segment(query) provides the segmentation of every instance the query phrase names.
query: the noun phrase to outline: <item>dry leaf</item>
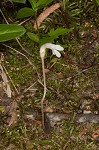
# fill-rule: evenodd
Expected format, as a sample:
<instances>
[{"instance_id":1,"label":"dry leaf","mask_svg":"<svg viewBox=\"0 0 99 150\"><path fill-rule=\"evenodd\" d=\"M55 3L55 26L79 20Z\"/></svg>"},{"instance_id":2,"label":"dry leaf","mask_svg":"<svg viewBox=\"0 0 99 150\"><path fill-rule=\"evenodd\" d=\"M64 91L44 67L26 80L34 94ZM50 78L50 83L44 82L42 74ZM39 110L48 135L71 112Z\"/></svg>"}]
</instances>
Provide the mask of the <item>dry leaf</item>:
<instances>
[{"instance_id":1,"label":"dry leaf","mask_svg":"<svg viewBox=\"0 0 99 150\"><path fill-rule=\"evenodd\" d=\"M93 28L92 35L95 37L93 38L97 38L98 34L97 36L97 31L94 29Z\"/></svg>"},{"instance_id":2,"label":"dry leaf","mask_svg":"<svg viewBox=\"0 0 99 150\"><path fill-rule=\"evenodd\" d=\"M50 106L49 106L45 108L44 112L53 112L54 111L52 107Z\"/></svg>"},{"instance_id":3,"label":"dry leaf","mask_svg":"<svg viewBox=\"0 0 99 150\"><path fill-rule=\"evenodd\" d=\"M91 97L95 100L99 98L99 93L93 93L95 94Z\"/></svg>"},{"instance_id":4,"label":"dry leaf","mask_svg":"<svg viewBox=\"0 0 99 150\"><path fill-rule=\"evenodd\" d=\"M39 15L37 19L34 23L34 28L37 29L37 26L39 28L41 24L47 17L61 6L60 3L55 3L57 4L54 4L46 9Z\"/></svg>"},{"instance_id":5,"label":"dry leaf","mask_svg":"<svg viewBox=\"0 0 99 150\"><path fill-rule=\"evenodd\" d=\"M99 138L99 127L92 135L93 139L98 140Z\"/></svg>"},{"instance_id":6,"label":"dry leaf","mask_svg":"<svg viewBox=\"0 0 99 150\"><path fill-rule=\"evenodd\" d=\"M59 72L57 73L56 74L59 79L62 79L64 77L62 73L61 72Z\"/></svg>"},{"instance_id":7,"label":"dry leaf","mask_svg":"<svg viewBox=\"0 0 99 150\"><path fill-rule=\"evenodd\" d=\"M12 98L11 97L11 90L7 77L5 72L1 64L0 63L0 67L1 73L0 71L3 82L3 88L8 97Z\"/></svg>"},{"instance_id":8,"label":"dry leaf","mask_svg":"<svg viewBox=\"0 0 99 150\"><path fill-rule=\"evenodd\" d=\"M17 115L16 108L17 110L17 105L16 101L13 101L10 106L10 111L9 109L8 116L9 116L7 120L8 126L11 126L17 119Z\"/></svg>"},{"instance_id":9,"label":"dry leaf","mask_svg":"<svg viewBox=\"0 0 99 150\"><path fill-rule=\"evenodd\" d=\"M84 140L86 136L88 131L86 130L88 129L83 129L83 131L80 131L79 136L77 136L81 139L79 140Z\"/></svg>"},{"instance_id":10,"label":"dry leaf","mask_svg":"<svg viewBox=\"0 0 99 150\"><path fill-rule=\"evenodd\" d=\"M46 68L45 70L44 68L44 70L46 74L50 72L50 70Z\"/></svg>"},{"instance_id":11,"label":"dry leaf","mask_svg":"<svg viewBox=\"0 0 99 150\"><path fill-rule=\"evenodd\" d=\"M36 120L36 124L42 124L42 121L38 120Z\"/></svg>"},{"instance_id":12,"label":"dry leaf","mask_svg":"<svg viewBox=\"0 0 99 150\"><path fill-rule=\"evenodd\" d=\"M34 112L34 113L26 115L26 118L29 119L33 120L34 121L36 117L37 114Z\"/></svg>"},{"instance_id":13,"label":"dry leaf","mask_svg":"<svg viewBox=\"0 0 99 150\"><path fill-rule=\"evenodd\" d=\"M4 150L15 150L13 149L17 150L16 149L15 145L11 144L9 144L9 146Z\"/></svg>"}]
</instances>

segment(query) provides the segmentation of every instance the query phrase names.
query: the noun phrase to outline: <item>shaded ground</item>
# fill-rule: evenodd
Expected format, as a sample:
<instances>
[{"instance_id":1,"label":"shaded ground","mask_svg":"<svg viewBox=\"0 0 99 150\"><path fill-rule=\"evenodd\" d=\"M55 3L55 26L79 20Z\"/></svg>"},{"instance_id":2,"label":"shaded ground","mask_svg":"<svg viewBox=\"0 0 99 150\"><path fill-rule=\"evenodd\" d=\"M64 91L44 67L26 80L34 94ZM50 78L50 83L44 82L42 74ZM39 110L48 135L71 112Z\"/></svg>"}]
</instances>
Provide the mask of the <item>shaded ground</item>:
<instances>
[{"instance_id":1,"label":"shaded ground","mask_svg":"<svg viewBox=\"0 0 99 150\"><path fill-rule=\"evenodd\" d=\"M20 38L21 43L25 48L29 52L34 56L32 57L28 56L33 63L36 68L32 67L24 57L14 52L13 50L6 48L6 52L4 54L4 60L3 64L6 68L11 78L18 90L21 97L17 97L17 94L15 90L12 85L13 96L13 100L17 102L17 108L16 112L17 116L14 123L8 127L7 124L8 115L1 111L0 128L1 135L0 146L0 150L10 150L14 149L19 150L40 150L66 150L80 150L99 150L99 124L89 123L88 122L84 123L77 124L73 122L73 118L69 120L63 120L60 122L52 123L52 134L48 135L44 133L42 129L41 114L41 107L40 103L43 93L43 86L39 82L39 80L43 82L42 77L41 62L39 54L39 46L33 42L25 35L21 40ZM49 111L61 113L73 113L71 114L83 113L84 110L88 108L94 115L99 113L99 53L99 35L98 26L95 25L95 22L90 19L88 20L84 18L82 22L69 34L63 37L59 37L55 43L62 43L65 49L63 53L61 58L56 61L52 55L51 57L49 52L45 60L46 69L47 87L47 94L45 99L44 104L45 111ZM44 24L46 27L45 34L49 27L53 27L54 23L58 24L58 18L62 16L57 10L57 13L50 16L53 21L49 23L49 19L45 21ZM16 41L13 41L13 43L7 41L7 44L16 49L27 55L26 53L22 51ZM31 114L35 115L35 111L37 114L37 119L32 118L32 119L26 117ZM28 30L32 25L32 21L28 21L25 26ZM90 101L90 106L86 108L83 105L85 101ZM4 99L5 93L1 90L1 99ZM94 135L95 131L98 132L98 139ZM0 50L5 49L3 45ZM27 89L33 84L33 85L28 91ZM39 31L42 33L42 29ZM73 24L70 25L73 26ZM29 29L32 30L32 28Z\"/></svg>"}]
</instances>

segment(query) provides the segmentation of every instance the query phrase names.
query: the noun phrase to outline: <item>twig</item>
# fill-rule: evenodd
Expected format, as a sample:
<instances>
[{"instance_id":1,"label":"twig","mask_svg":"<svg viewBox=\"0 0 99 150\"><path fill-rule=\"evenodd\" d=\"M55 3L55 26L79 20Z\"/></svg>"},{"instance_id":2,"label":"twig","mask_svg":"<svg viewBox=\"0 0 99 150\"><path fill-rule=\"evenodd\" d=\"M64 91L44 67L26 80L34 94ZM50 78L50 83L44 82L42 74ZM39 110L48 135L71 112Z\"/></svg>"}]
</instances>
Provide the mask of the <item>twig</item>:
<instances>
[{"instance_id":1,"label":"twig","mask_svg":"<svg viewBox=\"0 0 99 150\"><path fill-rule=\"evenodd\" d=\"M49 70L52 69L52 67L57 63L55 62L48 68Z\"/></svg>"},{"instance_id":2,"label":"twig","mask_svg":"<svg viewBox=\"0 0 99 150\"><path fill-rule=\"evenodd\" d=\"M31 66L35 67L26 55L16 50L16 49L9 46L5 44L1 44L4 45L6 47L7 47L18 53L26 58L30 65L33 65Z\"/></svg>"},{"instance_id":3,"label":"twig","mask_svg":"<svg viewBox=\"0 0 99 150\"><path fill-rule=\"evenodd\" d=\"M44 87L43 83L38 79L37 82L38 80L38 84L39 83Z\"/></svg>"},{"instance_id":4,"label":"twig","mask_svg":"<svg viewBox=\"0 0 99 150\"><path fill-rule=\"evenodd\" d=\"M29 18L25 20L18 24L21 25L25 23L31 19L31 17L29 17Z\"/></svg>"},{"instance_id":5,"label":"twig","mask_svg":"<svg viewBox=\"0 0 99 150\"><path fill-rule=\"evenodd\" d=\"M69 142L70 142L70 138L66 143L63 148L63 150L66 150L66 148Z\"/></svg>"},{"instance_id":6,"label":"twig","mask_svg":"<svg viewBox=\"0 0 99 150\"><path fill-rule=\"evenodd\" d=\"M18 90L15 85L8 72L4 66L2 64L3 69L4 67L5 72L8 76L15 90L17 94L19 94Z\"/></svg>"},{"instance_id":7,"label":"twig","mask_svg":"<svg viewBox=\"0 0 99 150\"><path fill-rule=\"evenodd\" d=\"M31 54L23 47L18 38L16 38L16 40L19 45L23 51L24 51L29 55L33 57L33 55Z\"/></svg>"},{"instance_id":8,"label":"twig","mask_svg":"<svg viewBox=\"0 0 99 150\"><path fill-rule=\"evenodd\" d=\"M63 81L68 80L74 78L82 73L87 71L89 69L93 67L94 66L91 66L79 72L75 75L70 77L68 77Z\"/></svg>"},{"instance_id":9,"label":"twig","mask_svg":"<svg viewBox=\"0 0 99 150\"><path fill-rule=\"evenodd\" d=\"M4 89L5 93L6 91L7 96L11 98L11 92L12 92L8 81L7 76L1 64L0 62L0 64L1 76L3 81Z\"/></svg>"},{"instance_id":10,"label":"twig","mask_svg":"<svg viewBox=\"0 0 99 150\"><path fill-rule=\"evenodd\" d=\"M6 18L1 9L0 10L0 11L7 25L8 23L9 25L9 23Z\"/></svg>"},{"instance_id":11,"label":"twig","mask_svg":"<svg viewBox=\"0 0 99 150\"><path fill-rule=\"evenodd\" d=\"M34 83L22 92L23 93L25 93L32 87L37 83L37 81Z\"/></svg>"},{"instance_id":12,"label":"twig","mask_svg":"<svg viewBox=\"0 0 99 150\"><path fill-rule=\"evenodd\" d=\"M38 82L39 83L44 87L44 85L39 79L37 80ZM49 90L47 88L46 86L46 90Z\"/></svg>"}]
</instances>

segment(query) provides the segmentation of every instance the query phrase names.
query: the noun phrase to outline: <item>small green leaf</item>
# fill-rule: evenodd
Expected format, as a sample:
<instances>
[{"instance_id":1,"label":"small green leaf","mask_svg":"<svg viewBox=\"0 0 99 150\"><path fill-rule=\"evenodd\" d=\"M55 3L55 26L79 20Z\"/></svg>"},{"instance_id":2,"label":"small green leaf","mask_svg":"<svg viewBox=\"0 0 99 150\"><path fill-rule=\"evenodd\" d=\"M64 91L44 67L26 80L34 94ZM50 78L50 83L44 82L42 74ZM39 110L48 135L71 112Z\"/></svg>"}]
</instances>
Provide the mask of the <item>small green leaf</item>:
<instances>
[{"instance_id":1,"label":"small green leaf","mask_svg":"<svg viewBox=\"0 0 99 150\"><path fill-rule=\"evenodd\" d=\"M34 13L33 9L26 7L21 9L20 9L17 14L17 18L23 18L28 17L34 15Z\"/></svg>"},{"instance_id":2,"label":"small green leaf","mask_svg":"<svg viewBox=\"0 0 99 150\"><path fill-rule=\"evenodd\" d=\"M51 29L50 32L47 34L51 37L54 37L54 39L58 38L58 36L67 34L72 31L70 30L72 29L64 28L60 27L60 28L55 29L57 30Z\"/></svg>"},{"instance_id":3,"label":"small green leaf","mask_svg":"<svg viewBox=\"0 0 99 150\"><path fill-rule=\"evenodd\" d=\"M42 37L40 40L40 44L42 45L46 43L53 43L54 42L54 38L53 37L45 36L47 37Z\"/></svg>"},{"instance_id":4,"label":"small green leaf","mask_svg":"<svg viewBox=\"0 0 99 150\"><path fill-rule=\"evenodd\" d=\"M26 0L11 0L12 2L21 3L25 4L26 2Z\"/></svg>"},{"instance_id":5,"label":"small green leaf","mask_svg":"<svg viewBox=\"0 0 99 150\"><path fill-rule=\"evenodd\" d=\"M5 111L5 107L4 106L0 106L0 112L4 113L3 112Z\"/></svg>"},{"instance_id":6,"label":"small green leaf","mask_svg":"<svg viewBox=\"0 0 99 150\"><path fill-rule=\"evenodd\" d=\"M36 11L37 7L37 5L36 0L29 0L30 3L33 10Z\"/></svg>"},{"instance_id":7,"label":"small green leaf","mask_svg":"<svg viewBox=\"0 0 99 150\"><path fill-rule=\"evenodd\" d=\"M81 12L81 10L79 9L75 9L70 11L70 16L74 17L75 16L80 14Z\"/></svg>"},{"instance_id":8,"label":"small green leaf","mask_svg":"<svg viewBox=\"0 0 99 150\"><path fill-rule=\"evenodd\" d=\"M57 62L58 58L54 58L49 62L53 63Z\"/></svg>"},{"instance_id":9,"label":"small green leaf","mask_svg":"<svg viewBox=\"0 0 99 150\"><path fill-rule=\"evenodd\" d=\"M99 0L96 0L96 1L99 6Z\"/></svg>"},{"instance_id":10,"label":"small green leaf","mask_svg":"<svg viewBox=\"0 0 99 150\"><path fill-rule=\"evenodd\" d=\"M32 40L38 43L39 42L39 38L36 34L29 32L27 32L28 37Z\"/></svg>"},{"instance_id":11,"label":"small green leaf","mask_svg":"<svg viewBox=\"0 0 99 150\"><path fill-rule=\"evenodd\" d=\"M19 25L13 24L0 24L0 42L2 42L10 40L20 36L23 35L26 31L24 27Z\"/></svg>"},{"instance_id":12,"label":"small green leaf","mask_svg":"<svg viewBox=\"0 0 99 150\"><path fill-rule=\"evenodd\" d=\"M37 6L39 10L40 9L50 4L53 0L40 0L37 2Z\"/></svg>"}]
</instances>

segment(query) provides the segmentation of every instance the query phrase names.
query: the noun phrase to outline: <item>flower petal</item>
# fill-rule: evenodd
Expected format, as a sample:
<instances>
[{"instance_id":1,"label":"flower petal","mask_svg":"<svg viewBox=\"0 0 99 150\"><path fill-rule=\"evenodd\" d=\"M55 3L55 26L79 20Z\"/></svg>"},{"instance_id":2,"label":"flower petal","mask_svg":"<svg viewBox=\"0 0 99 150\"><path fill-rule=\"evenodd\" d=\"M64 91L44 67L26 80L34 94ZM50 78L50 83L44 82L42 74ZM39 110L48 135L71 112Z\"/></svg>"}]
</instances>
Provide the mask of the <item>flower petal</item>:
<instances>
[{"instance_id":1,"label":"flower petal","mask_svg":"<svg viewBox=\"0 0 99 150\"><path fill-rule=\"evenodd\" d=\"M53 50L52 48L52 54L55 55L56 55L55 52L54 48Z\"/></svg>"},{"instance_id":2,"label":"flower petal","mask_svg":"<svg viewBox=\"0 0 99 150\"><path fill-rule=\"evenodd\" d=\"M51 43L47 43L43 45L45 48L51 49L55 49L55 47L56 45Z\"/></svg>"},{"instance_id":3,"label":"flower petal","mask_svg":"<svg viewBox=\"0 0 99 150\"><path fill-rule=\"evenodd\" d=\"M54 50L52 50L54 56L55 54L58 58L61 57L60 51L59 53L55 48Z\"/></svg>"},{"instance_id":4,"label":"flower petal","mask_svg":"<svg viewBox=\"0 0 99 150\"><path fill-rule=\"evenodd\" d=\"M59 51L63 51L65 49L63 47L59 45L55 45L55 49Z\"/></svg>"}]
</instances>

